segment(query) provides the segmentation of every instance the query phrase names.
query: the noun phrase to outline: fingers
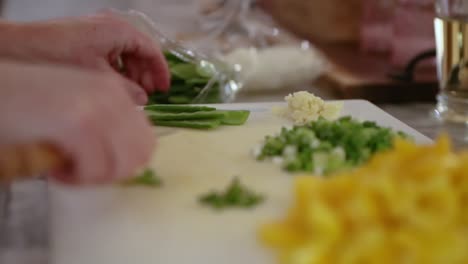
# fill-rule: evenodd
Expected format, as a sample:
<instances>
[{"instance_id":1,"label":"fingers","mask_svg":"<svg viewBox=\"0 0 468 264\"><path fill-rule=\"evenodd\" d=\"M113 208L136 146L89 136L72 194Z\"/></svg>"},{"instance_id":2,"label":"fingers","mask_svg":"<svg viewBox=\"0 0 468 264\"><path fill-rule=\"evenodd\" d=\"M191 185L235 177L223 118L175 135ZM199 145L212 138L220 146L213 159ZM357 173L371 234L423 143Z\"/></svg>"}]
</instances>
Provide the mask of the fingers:
<instances>
[{"instance_id":1,"label":"fingers","mask_svg":"<svg viewBox=\"0 0 468 264\"><path fill-rule=\"evenodd\" d=\"M107 122L96 115L96 111L90 111L89 114L84 113L76 114L75 126L70 126L57 138L64 148L64 152L72 161L69 167L53 173L53 177L62 183L76 185L88 185L102 183L104 179L113 173L113 164L109 149L106 145L105 138L102 132L103 128L107 126Z\"/></svg>"},{"instance_id":2,"label":"fingers","mask_svg":"<svg viewBox=\"0 0 468 264\"><path fill-rule=\"evenodd\" d=\"M130 71L127 70L126 77L115 73L119 67L117 62L117 59L111 58L111 62L110 66L107 62L103 61L99 64L98 68L110 74L114 75L114 77L122 82L121 84L125 87L128 94L132 99L135 104L140 105L145 105L148 101L148 95L142 87L138 85L138 75L137 68L131 67ZM137 77L132 77L132 76L129 72L135 75ZM112 93L112 91L109 92Z\"/></svg>"},{"instance_id":3,"label":"fingers","mask_svg":"<svg viewBox=\"0 0 468 264\"><path fill-rule=\"evenodd\" d=\"M110 123L107 131L109 147L114 155L115 167L114 175L111 176L121 179L134 176L138 170L143 168L147 163L152 154L155 142L155 138L152 128L143 113L138 111L125 100L118 102L114 102L123 108L128 110L117 115L112 111L113 105L109 105L109 115ZM108 182L113 178L107 178Z\"/></svg>"},{"instance_id":4,"label":"fingers","mask_svg":"<svg viewBox=\"0 0 468 264\"><path fill-rule=\"evenodd\" d=\"M18 65L14 66L2 67L0 71L4 86L0 91L1 98L9 98L0 107L1 113L7 113L0 118L5 128L0 129L2 141L6 139L7 143L24 142L49 142L58 148L70 162L70 166L51 175L56 179L65 183L82 185L112 183L133 175L144 166L151 156L154 140L153 131L143 112L139 112L128 95L132 82L124 79L117 74L48 65L35 66L27 65Z\"/></svg>"},{"instance_id":5,"label":"fingers","mask_svg":"<svg viewBox=\"0 0 468 264\"><path fill-rule=\"evenodd\" d=\"M170 84L170 74L167 62L162 52L157 43L144 33L143 33L120 16L109 12L101 12L102 17L94 22L102 34L96 37L102 39L103 47L98 47L104 58L108 68L118 72L120 70L117 64L118 58L122 58L126 73L124 74L131 80L132 80L142 87L147 93L151 93L157 90L162 91L168 91Z\"/></svg>"},{"instance_id":6,"label":"fingers","mask_svg":"<svg viewBox=\"0 0 468 264\"><path fill-rule=\"evenodd\" d=\"M92 185L118 182L128 177L134 176L150 159L155 142L153 130L143 112L138 111L127 94L128 88L122 80L114 75L108 75L104 81L100 80L93 83L91 88L87 90L88 94L80 99L87 100L71 114L71 120L70 124L59 137L59 144L63 146L65 151L71 158L73 162L71 167L66 170L54 173L53 177L66 184L83 185Z\"/></svg>"},{"instance_id":7,"label":"fingers","mask_svg":"<svg viewBox=\"0 0 468 264\"><path fill-rule=\"evenodd\" d=\"M147 81L147 84L151 82L156 90L165 91L169 90L170 84L170 76L169 67L165 58L162 53L160 49L155 46L154 47L150 46L147 47L146 45L151 45L151 42L142 41L142 45L141 49L136 49L141 52L137 58L140 58L142 62L139 64L146 66L146 70L144 72L142 78L142 82Z\"/></svg>"},{"instance_id":8,"label":"fingers","mask_svg":"<svg viewBox=\"0 0 468 264\"><path fill-rule=\"evenodd\" d=\"M130 97L131 97L135 104L140 105L146 105L148 101L148 96L142 88L134 82L133 81L122 78L122 84L124 85L125 89Z\"/></svg>"},{"instance_id":9,"label":"fingers","mask_svg":"<svg viewBox=\"0 0 468 264\"><path fill-rule=\"evenodd\" d=\"M159 48L156 43L142 33L132 27L132 32L122 53L125 59L124 60L125 65L132 71L131 76L138 78L138 83L150 93L156 90L163 91L168 91L170 84L170 74L167 62L162 52Z\"/></svg>"},{"instance_id":10,"label":"fingers","mask_svg":"<svg viewBox=\"0 0 468 264\"><path fill-rule=\"evenodd\" d=\"M154 71L151 67L146 60L139 58L132 54L127 54L123 56L123 59L129 79L137 83L142 87L149 93L153 92L155 90L163 90L161 89L157 89L158 85L158 79L160 78L154 75Z\"/></svg>"}]
</instances>

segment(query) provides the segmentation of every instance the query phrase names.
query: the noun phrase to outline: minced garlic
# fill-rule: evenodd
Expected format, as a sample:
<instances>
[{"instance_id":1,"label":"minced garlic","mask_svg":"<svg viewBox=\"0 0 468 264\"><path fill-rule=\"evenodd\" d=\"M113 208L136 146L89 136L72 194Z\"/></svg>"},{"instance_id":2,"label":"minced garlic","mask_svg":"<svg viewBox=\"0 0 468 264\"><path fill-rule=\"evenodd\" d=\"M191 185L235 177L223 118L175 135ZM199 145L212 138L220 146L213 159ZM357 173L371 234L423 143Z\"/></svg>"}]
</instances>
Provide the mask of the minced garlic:
<instances>
[{"instance_id":1,"label":"minced garlic","mask_svg":"<svg viewBox=\"0 0 468 264\"><path fill-rule=\"evenodd\" d=\"M297 125L303 125L312 121L315 121L322 117L328 120L332 120L337 119L340 115L343 106L342 103L329 103L316 96L311 93L305 91L301 91L289 95L285 97L285 99L288 105L285 107L277 108L273 109L274 113L280 116L290 119Z\"/></svg>"}]
</instances>

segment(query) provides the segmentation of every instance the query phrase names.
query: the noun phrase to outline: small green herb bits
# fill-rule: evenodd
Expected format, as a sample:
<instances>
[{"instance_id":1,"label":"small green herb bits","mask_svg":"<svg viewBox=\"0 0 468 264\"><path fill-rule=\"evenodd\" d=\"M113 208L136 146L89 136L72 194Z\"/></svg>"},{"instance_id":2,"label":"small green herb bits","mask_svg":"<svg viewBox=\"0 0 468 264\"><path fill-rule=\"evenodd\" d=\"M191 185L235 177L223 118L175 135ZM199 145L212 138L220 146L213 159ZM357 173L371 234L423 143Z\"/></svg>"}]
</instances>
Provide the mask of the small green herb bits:
<instances>
[{"instance_id":1,"label":"small green herb bits","mask_svg":"<svg viewBox=\"0 0 468 264\"><path fill-rule=\"evenodd\" d=\"M362 122L355 120L350 117L344 117L334 121L329 121L322 118L303 126L296 126L292 128L282 128L281 132L275 136L266 136L260 150L255 151L257 160L275 160L282 159L282 167L289 172L312 172L316 174L325 175L360 165L369 160L375 153L389 149L393 146L393 142L396 137L407 137L403 132L396 132L388 128L379 127L375 122L368 121Z\"/></svg>"},{"instance_id":2,"label":"small green herb bits","mask_svg":"<svg viewBox=\"0 0 468 264\"><path fill-rule=\"evenodd\" d=\"M242 208L246 209L255 207L264 201L264 197L261 195L255 193L242 184L238 178L234 178L234 179L226 190L221 192L211 192L200 197L199 202L204 205L218 210L230 208Z\"/></svg>"},{"instance_id":3,"label":"small green herb bits","mask_svg":"<svg viewBox=\"0 0 468 264\"><path fill-rule=\"evenodd\" d=\"M123 185L128 186L141 186L154 187L158 187L162 185L162 182L160 178L156 175L154 171L150 169L146 169L139 175L124 182Z\"/></svg>"}]
</instances>

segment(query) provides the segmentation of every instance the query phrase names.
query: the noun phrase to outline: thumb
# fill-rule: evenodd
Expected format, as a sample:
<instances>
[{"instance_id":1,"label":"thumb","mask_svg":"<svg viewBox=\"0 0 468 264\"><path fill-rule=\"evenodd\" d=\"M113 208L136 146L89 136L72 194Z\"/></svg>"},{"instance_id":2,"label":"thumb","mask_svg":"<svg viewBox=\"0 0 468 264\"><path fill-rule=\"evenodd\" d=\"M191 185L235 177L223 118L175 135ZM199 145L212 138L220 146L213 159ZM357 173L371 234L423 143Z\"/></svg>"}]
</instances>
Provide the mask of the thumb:
<instances>
[{"instance_id":1,"label":"thumb","mask_svg":"<svg viewBox=\"0 0 468 264\"><path fill-rule=\"evenodd\" d=\"M127 92L130 97L131 97L135 104L140 105L145 105L148 101L148 96L145 90L139 85L135 82L130 79L117 71L115 65L110 65L113 64L106 61L102 61L98 66L98 68L108 73L110 73L120 80L123 86Z\"/></svg>"},{"instance_id":2,"label":"thumb","mask_svg":"<svg viewBox=\"0 0 468 264\"><path fill-rule=\"evenodd\" d=\"M148 96L143 88L141 87L136 83L124 77L119 76L120 80L121 79L126 91L127 91L128 95L131 97L135 104L140 105L145 105L148 101Z\"/></svg>"}]
</instances>

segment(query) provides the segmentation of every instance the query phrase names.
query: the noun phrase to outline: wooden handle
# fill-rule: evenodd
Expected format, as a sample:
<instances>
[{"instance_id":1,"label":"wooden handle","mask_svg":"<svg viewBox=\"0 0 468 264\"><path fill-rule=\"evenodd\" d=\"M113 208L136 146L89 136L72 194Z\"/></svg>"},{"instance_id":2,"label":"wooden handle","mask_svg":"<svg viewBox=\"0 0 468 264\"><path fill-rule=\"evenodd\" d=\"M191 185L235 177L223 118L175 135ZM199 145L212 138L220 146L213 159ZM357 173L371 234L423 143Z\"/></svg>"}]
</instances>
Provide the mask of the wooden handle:
<instances>
[{"instance_id":1,"label":"wooden handle","mask_svg":"<svg viewBox=\"0 0 468 264\"><path fill-rule=\"evenodd\" d=\"M18 145L1 149L0 150L0 183L8 182L19 179L37 176L42 173L44 173L52 169L58 168L64 165L64 159L57 149L48 144L38 143L40 144Z\"/></svg>"}]
</instances>

